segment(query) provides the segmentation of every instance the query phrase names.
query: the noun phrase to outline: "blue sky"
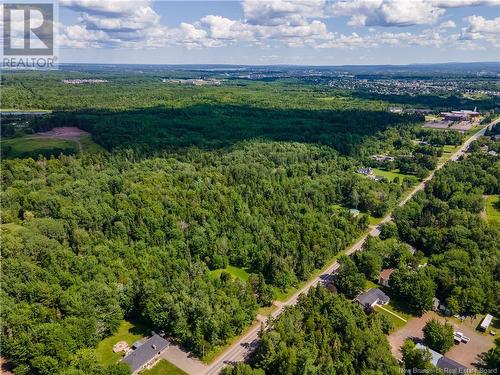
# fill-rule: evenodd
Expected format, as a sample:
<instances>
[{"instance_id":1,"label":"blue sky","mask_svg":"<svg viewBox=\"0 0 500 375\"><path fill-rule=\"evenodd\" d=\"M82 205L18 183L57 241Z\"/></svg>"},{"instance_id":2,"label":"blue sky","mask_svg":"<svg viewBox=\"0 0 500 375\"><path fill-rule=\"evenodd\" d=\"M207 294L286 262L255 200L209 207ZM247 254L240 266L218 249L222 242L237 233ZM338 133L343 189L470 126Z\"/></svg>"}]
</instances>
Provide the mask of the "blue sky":
<instances>
[{"instance_id":1,"label":"blue sky","mask_svg":"<svg viewBox=\"0 0 500 375\"><path fill-rule=\"evenodd\" d=\"M257 0L231 1L181 1L59 0L59 53L61 62L172 64L295 64L310 65L427 63L457 61L500 61L500 0Z\"/></svg>"}]
</instances>

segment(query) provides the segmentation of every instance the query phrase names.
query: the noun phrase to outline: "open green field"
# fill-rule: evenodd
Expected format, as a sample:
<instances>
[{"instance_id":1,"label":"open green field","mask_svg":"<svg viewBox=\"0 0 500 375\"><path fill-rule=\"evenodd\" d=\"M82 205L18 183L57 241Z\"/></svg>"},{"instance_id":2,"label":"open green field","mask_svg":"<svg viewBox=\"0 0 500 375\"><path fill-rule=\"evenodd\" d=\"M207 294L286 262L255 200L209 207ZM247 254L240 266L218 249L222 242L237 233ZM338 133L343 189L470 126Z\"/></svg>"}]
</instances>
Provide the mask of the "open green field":
<instances>
[{"instance_id":1,"label":"open green field","mask_svg":"<svg viewBox=\"0 0 500 375\"><path fill-rule=\"evenodd\" d=\"M141 374L146 375L187 375L187 373L176 367L176 366L165 360L160 360L152 369L146 370L141 372Z\"/></svg>"},{"instance_id":2,"label":"open green field","mask_svg":"<svg viewBox=\"0 0 500 375\"><path fill-rule=\"evenodd\" d=\"M62 152L75 154L79 152L80 147L78 143L80 143L83 152L95 153L96 152L102 152L105 150L93 141L90 135L85 135L76 140L63 139L27 136L16 138L5 139L1 141L1 146L4 154L8 157L27 157L25 156L35 157L39 154L47 156L53 153L57 155Z\"/></svg>"},{"instance_id":3,"label":"open green field","mask_svg":"<svg viewBox=\"0 0 500 375\"><path fill-rule=\"evenodd\" d=\"M384 169L373 168L373 173L376 175L381 176L389 180L389 181L393 181L395 177L399 177L400 181L401 184L403 179L404 178L406 177L415 180L415 182L419 180L417 178L416 176L399 172L399 169L395 169L390 171L382 170Z\"/></svg>"},{"instance_id":4,"label":"open green field","mask_svg":"<svg viewBox=\"0 0 500 375\"><path fill-rule=\"evenodd\" d=\"M485 207L487 221L491 224L489 225L500 226L500 196L496 195L491 195L493 196L487 196L485 199Z\"/></svg>"},{"instance_id":5,"label":"open green field","mask_svg":"<svg viewBox=\"0 0 500 375\"><path fill-rule=\"evenodd\" d=\"M34 155L38 152L42 153L45 151L56 149L66 150L70 150L75 153L78 151L78 144L74 141L58 139L44 138L20 137L21 138L6 139L1 141L1 146L3 150L9 147L9 156L14 157L29 153Z\"/></svg>"},{"instance_id":6,"label":"open green field","mask_svg":"<svg viewBox=\"0 0 500 375\"><path fill-rule=\"evenodd\" d=\"M249 274L245 269L229 265L226 268L222 269L213 270L209 272L209 276L213 279L218 279L222 273L223 272L227 272L232 275L232 276L241 280L245 282L246 281L248 280Z\"/></svg>"},{"instance_id":7,"label":"open green field","mask_svg":"<svg viewBox=\"0 0 500 375\"><path fill-rule=\"evenodd\" d=\"M120 341L125 341L130 346L136 341L151 334L151 330L141 323L123 320L120 325L116 333L100 342L97 347L96 352L97 359L100 365L104 366L108 366L115 363L123 357L123 353L113 353L113 346Z\"/></svg>"}]
</instances>

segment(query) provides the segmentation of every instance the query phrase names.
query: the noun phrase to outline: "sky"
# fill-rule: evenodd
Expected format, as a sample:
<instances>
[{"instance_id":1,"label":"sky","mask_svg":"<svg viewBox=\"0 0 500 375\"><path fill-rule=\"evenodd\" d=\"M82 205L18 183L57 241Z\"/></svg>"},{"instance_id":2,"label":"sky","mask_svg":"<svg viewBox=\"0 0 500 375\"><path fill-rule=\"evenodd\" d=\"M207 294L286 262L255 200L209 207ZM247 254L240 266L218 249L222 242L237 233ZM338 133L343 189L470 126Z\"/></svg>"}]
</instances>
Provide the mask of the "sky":
<instances>
[{"instance_id":1,"label":"sky","mask_svg":"<svg viewBox=\"0 0 500 375\"><path fill-rule=\"evenodd\" d=\"M170 64L243 64L256 65L279 64L315 65L436 63L446 62L500 61L500 0L247 0L239 1L59 0L58 28L59 61L77 63Z\"/></svg>"}]
</instances>

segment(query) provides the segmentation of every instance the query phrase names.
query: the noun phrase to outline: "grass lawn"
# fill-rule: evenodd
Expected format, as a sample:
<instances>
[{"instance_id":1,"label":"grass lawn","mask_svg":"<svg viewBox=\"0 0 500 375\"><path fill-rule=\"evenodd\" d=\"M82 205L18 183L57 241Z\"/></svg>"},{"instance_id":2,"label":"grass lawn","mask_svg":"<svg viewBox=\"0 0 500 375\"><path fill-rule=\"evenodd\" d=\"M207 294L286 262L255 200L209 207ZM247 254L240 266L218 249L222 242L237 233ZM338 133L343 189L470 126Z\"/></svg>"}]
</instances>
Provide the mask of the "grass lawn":
<instances>
[{"instance_id":1,"label":"grass lawn","mask_svg":"<svg viewBox=\"0 0 500 375\"><path fill-rule=\"evenodd\" d=\"M378 225L383 219L383 217L375 217L371 215L370 214L368 218L369 220L369 224L372 225Z\"/></svg>"},{"instance_id":2,"label":"grass lawn","mask_svg":"<svg viewBox=\"0 0 500 375\"><path fill-rule=\"evenodd\" d=\"M274 305L270 305L272 306L262 307L259 308L257 313L263 316L268 316L276 310L278 308Z\"/></svg>"},{"instance_id":3,"label":"grass lawn","mask_svg":"<svg viewBox=\"0 0 500 375\"><path fill-rule=\"evenodd\" d=\"M395 177L399 177L400 179L400 183L402 183L402 180L406 177L407 177L416 181L418 181L417 177L413 175L401 173L400 174L399 169L395 169L390 171L385 170L376 168L373 168L373 173L376 175L384 177L390 181L393 181Z\"/></svg>"},{"instance_id":4,"label":"grass lawn","mask_svg":"<svg viewBox=\"0 0 500 375\"><path fill-rule=\"evenodd\" d=\"M365 290L368 290L374 288L378 288L379 286L379 285L370 280L366 280L365 286Z\"/></svg>"},{"instance_id":5,"label":"grass lawn","mask_svg":"<svg viewBox=\"0 0 500 375\"><path fill-rule=\"evenodd\" d=\"M44 138L35 138L22 137L18 138L6 139L1 141L1 148L10 147L9 156L15 157L24 153L30 153L40 151L48 150L56 148L65 149L72 149L75 153L78 150L78 146L76 142L67 140Z\"/></svg>"},{"instance_id":6,"label":"grass lawn","mask_svg":"<svg viewBox=\"0 0 500 375\"><path fill-rule=\"evenodd\" d=\"M408 320L407 321L416 316L410 311L404 302L399 301L395 298L391 298L389 304L382 306L386 309L400 316L406 320Z\"/></svg>"},{"instance_id":7,"label":"grass lawn","mask_svg":"<svg viewBox=\"0 0 500 375\"><path fill-rule=\"evenodd\" d=\"M141 374L146 375L187 375L187 373L178 368L174 365L167 361L162 359L151 369L147 370L141 372Z\"/></svg>"},{"instance_id":8,"label":"grass lawn","mask_svg":"<svg viewBox=\"0 0 500 375\"><path fill-rule=\"evenodd\" d=\"M489 224L495 226L500 226L500 196L496 195L491 195L493 196L486 196L485 208L486 212L486 217Z\"/></svg>"},{"instance_id":9,"label":"grass lawn","mask_svg":"<svg viewBox=\"0 0 500 375\"><path fill-rule=\"evenodd\" d=\"M386 310L392 311L386 306L383 307L387 310L383 309L379 306L375 306L375 309L377 313L384 315L392 322L393 326L393 328L391 332L395 331L404 326L407 322L386 311ZM398 315L406 319L406 318L401 315L396 313Z\"/></svg>"},{"instance_id":10,"label":"grass lawn","mask_svg":"<svg viewBox=\"0 0 500 375\"><path fill-rule=\"evenodd\" d=\"M465 134L466 134L466 137L470 137L471 136L480 130L480 129L484 127L480 125L475 125L469 129Z\"/></svg>"},{"instance_id":11,"label":"grass lawn","mask_svg":"<svg viewBox=\"0 0 500 375\"><path fill-rule=\"evenodd\" d=\"M146 336L149 336L151 332L145 325L135 322L123 320L120 325L116 333L111 336L106 338L99 343L96 350L97 361L103 366L107 366L115 363L122 358L123 353L113 353L113 346L120 341L126 341L129 346L138 340Z\"/></svg>"},{"instance_id":12,"label":"grass lawn","mask_svg":"<svg viewBox=\"0 0 500 375\"><path fill-rule=\"evenodd\" d=\"M228 265L226 268L209 271L209 275L211 279L216 279L220 278L220 276L224 271L229 273L230 274L234 277L239 279L245 282L246 281L248 280L249 274L246 269Z\"/></svg>"}]
</instances>

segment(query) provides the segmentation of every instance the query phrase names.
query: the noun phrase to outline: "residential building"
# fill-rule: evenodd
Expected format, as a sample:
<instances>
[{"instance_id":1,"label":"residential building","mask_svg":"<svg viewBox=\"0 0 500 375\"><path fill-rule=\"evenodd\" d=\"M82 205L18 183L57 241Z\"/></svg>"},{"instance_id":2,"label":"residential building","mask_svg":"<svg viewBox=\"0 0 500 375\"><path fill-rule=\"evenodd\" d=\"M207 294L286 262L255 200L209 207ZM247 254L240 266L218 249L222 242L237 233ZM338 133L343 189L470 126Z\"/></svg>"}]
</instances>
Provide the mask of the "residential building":
<instances>
[{"instance_id":1,"label":"residential building","mask_svg":"<svg viewBox=\"0 0 500 375\"><path fill-rule=\"evenodd\" d=\"M371 167L362 167L358 169L357 172L358 173L368 176L369 176L373 175L373 171Z\"/></svg>"},{"instance_id":2,"label":"residential building","mask_svg":"<svg viewBox=\"0 0 500 375\"><path fill-rule=\"evenodd\" d=\"M378 282L379 284L387 287L389 285L389 281L390 277L395 270L396 269L390 268L386 268L388 269L383 269L380 273L378 280Z\"/></svg>"},{"instance_id":3,"label":"residential building","mask_svg":"<svg viewBox=\"0 0 500 375\"><path fill-rule=\"evenodd\" d=\"M142 370L151 368L158 362L163 351L167 349L169 345L169 341L156 334L155 334L142 343L140 342L133 343L133 349L127 356L123 358L123 362L130 366L132 375L136 375Z\"/></svg>"},{"instance_id":4,"label":"residential building","mask_svg":"<svg viewBox=\"0 0 500 375\"><path fill-rule=\"evenodd\" d=\"M389 303L390 297L388 296L378 288L373 288L369 290L360 294L355 300L366 309L370 309L377 305L385 305Z\"/></svg>"},{"instance_id":5,"label":"residential building","mask_svg":"<svg viewBox=\"0 0 500 375\"><path fill-rule=\"evenodd\" d=\"M442 370L446 374L464 374L468 373L468 368L457 362L419 343L416 344L416 348L423 351L428 350L431 355L431 363L436 367Z\"/></svg>"}]
</instances>

